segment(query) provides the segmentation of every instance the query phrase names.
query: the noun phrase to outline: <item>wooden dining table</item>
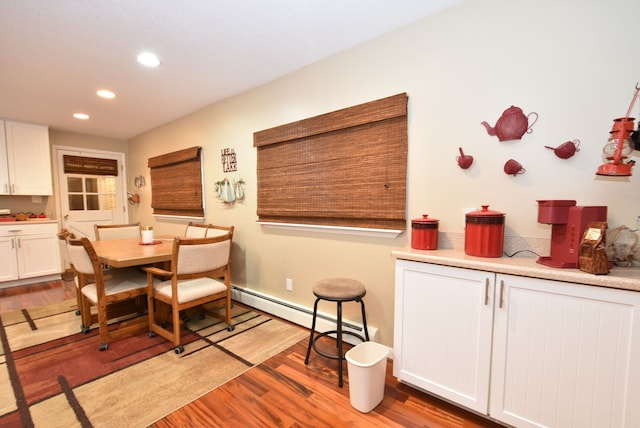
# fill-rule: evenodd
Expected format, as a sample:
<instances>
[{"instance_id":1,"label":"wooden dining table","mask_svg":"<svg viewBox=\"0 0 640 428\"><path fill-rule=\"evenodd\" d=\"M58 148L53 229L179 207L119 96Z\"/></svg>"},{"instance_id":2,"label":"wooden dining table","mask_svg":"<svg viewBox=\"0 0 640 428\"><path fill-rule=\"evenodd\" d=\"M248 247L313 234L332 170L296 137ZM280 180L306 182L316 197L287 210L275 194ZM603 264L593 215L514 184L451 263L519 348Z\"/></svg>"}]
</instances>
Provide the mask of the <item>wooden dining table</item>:
<instances>
[{"instance_id":1,"label":"wooden dining table","mask_svg":"<svg viewBox=\"0 0 640 428\"><path fill-rule=\"evenodd\" d=\"M142 244L140 238L131 238L107 240L97 240L91 242L101 263L116 268L138 266L162 262L167 262L171 260L173 245L173 238L169 237L160 237L155 240L153 244Z\"/></svg>"}]
</instances>

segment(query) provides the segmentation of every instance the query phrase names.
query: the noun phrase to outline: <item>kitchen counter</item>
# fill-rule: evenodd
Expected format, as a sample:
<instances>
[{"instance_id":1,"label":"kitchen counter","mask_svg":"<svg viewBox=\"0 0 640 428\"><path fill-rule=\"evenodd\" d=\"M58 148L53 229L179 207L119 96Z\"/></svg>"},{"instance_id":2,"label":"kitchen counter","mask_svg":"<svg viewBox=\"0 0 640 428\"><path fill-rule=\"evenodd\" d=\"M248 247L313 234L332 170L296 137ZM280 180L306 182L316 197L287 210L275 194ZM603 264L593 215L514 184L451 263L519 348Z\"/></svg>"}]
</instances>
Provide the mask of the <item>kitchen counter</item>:
<instances>
[{"instance_id":1,"label":"kitchen counter","mask_svg":"<svg viewBox=\"0 0 640 428\"><path fill-rule=\"evenodd\" d=\"M31 218L25 221L18 221L14 223L18 223L16 224L24 223L57 223L57 220L49 218Z\"/></svg>"},{"instance_id":2,"label":"kitchen counter","mask_svg":"<svg viewBox=\"0 0 640 428\"><path fill-rule=\"evenodd\" d=\"M42 224L57 223L57 220L49 218L34 218L20 221L14 220L9 221L9 220L0 221L0 225L11 226L21 225L28 224Z\"/></svg>"},{"instance_id":3,"label":"kitchen counter","mask_svg":"<svg viewBox=\"0 0 640 428\"><path fill-rule=\"evenodd\" d=\"M513 257L485 258L466 255L463 250L451 249L434 250L428 251L409 248L392 250L392 256L397 259L401 259L457 267L537 278L555 280L573 283L637 291L640 291L640 268L633 268L614 266L608 275L596 275L584 272L578 269L554 268L536 263L538 257Z\"/></svg>"}]
</instances>

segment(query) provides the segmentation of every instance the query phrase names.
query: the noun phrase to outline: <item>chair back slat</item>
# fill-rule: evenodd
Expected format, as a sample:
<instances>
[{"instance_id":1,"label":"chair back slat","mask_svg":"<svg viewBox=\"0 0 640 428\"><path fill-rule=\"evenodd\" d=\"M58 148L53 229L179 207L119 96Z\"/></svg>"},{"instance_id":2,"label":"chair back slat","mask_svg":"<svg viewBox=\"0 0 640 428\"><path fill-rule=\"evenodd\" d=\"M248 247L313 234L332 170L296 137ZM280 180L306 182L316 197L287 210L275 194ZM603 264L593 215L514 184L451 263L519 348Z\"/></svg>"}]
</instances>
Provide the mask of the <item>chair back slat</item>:
<instances>
[{"instance_id":1,"label":"chair back slat","mask_svg":"<svg viewBox=\"0 0 640 428\"><path fill-rule=\"evenodd\" d=\"M121 224L95 224L94 228L96 240L105 240L131 238L140 238L141 234L141 224L139 223Z\"/></svg>"},{"instance_id":2,"label":"chair back slat","mask_svg":"<svg viewBox=\"0 0 640 428\"><path fill-rule=\"evenodd\" d=\"M209 225L190 222L187 226L185 232L185 237L190 238L202 238L206 237L206 235Z\"/></svg>"}]
</instances>

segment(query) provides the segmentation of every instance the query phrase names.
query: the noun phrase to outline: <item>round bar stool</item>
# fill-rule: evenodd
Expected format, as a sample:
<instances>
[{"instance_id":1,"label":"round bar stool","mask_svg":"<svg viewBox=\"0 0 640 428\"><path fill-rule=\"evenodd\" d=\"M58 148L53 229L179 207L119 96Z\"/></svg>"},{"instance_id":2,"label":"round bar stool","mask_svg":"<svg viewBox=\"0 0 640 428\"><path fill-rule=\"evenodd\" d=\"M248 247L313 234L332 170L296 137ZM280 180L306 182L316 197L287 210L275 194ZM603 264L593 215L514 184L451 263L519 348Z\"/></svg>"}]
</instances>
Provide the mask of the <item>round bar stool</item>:
<instances>
[{"instance_id":1,"label":"round bar stool","mask_svg":"<svg viewBox=\"0 0 640 428\"><path fill-rule=\"evenodd\" d=\"M359 282L353 279L341 278L331 278L321 280L313 286L313 292L316 297L314 305L312 325L308 347L305 360L305 365L308 364L311 349L313 348L315 352L324 357L338 360L338 368L339 386L343 387L343 366L344 356L342 342L343 334L349 334L363 341L369 341L369 337L366 320L364 302L362 299L366 293L365 287ZM363 329L364 327L364 337L357 333L349 331L343 331L342 324L342 303L353 301L361 303ZM315 332L318 302L322 300L337 302L337 322L336 329L324 332ZM316 341L321 338L335 333L336 337L338 351L337 355L329 354L318 349L316 345Z\"/></svg>"}]
</instances>

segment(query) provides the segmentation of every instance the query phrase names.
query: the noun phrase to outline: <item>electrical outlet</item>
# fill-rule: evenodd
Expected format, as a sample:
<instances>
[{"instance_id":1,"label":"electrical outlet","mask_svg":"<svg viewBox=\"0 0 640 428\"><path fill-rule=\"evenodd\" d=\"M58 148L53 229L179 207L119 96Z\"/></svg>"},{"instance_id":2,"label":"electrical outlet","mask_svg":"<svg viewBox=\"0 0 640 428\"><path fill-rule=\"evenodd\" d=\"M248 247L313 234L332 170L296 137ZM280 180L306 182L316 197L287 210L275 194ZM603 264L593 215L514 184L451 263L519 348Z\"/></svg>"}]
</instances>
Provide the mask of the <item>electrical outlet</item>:
<instances>
[{"instance_id":1,"label":"electrical outlet","mask_svg":"<svg viewBox=\"0 0 640 428\"><path fill-rule=\"evenodd\" d=\"M293 282L291 278L286 278L286 290L289 291L293 291Z\"/></svg>"}]
</instances>

